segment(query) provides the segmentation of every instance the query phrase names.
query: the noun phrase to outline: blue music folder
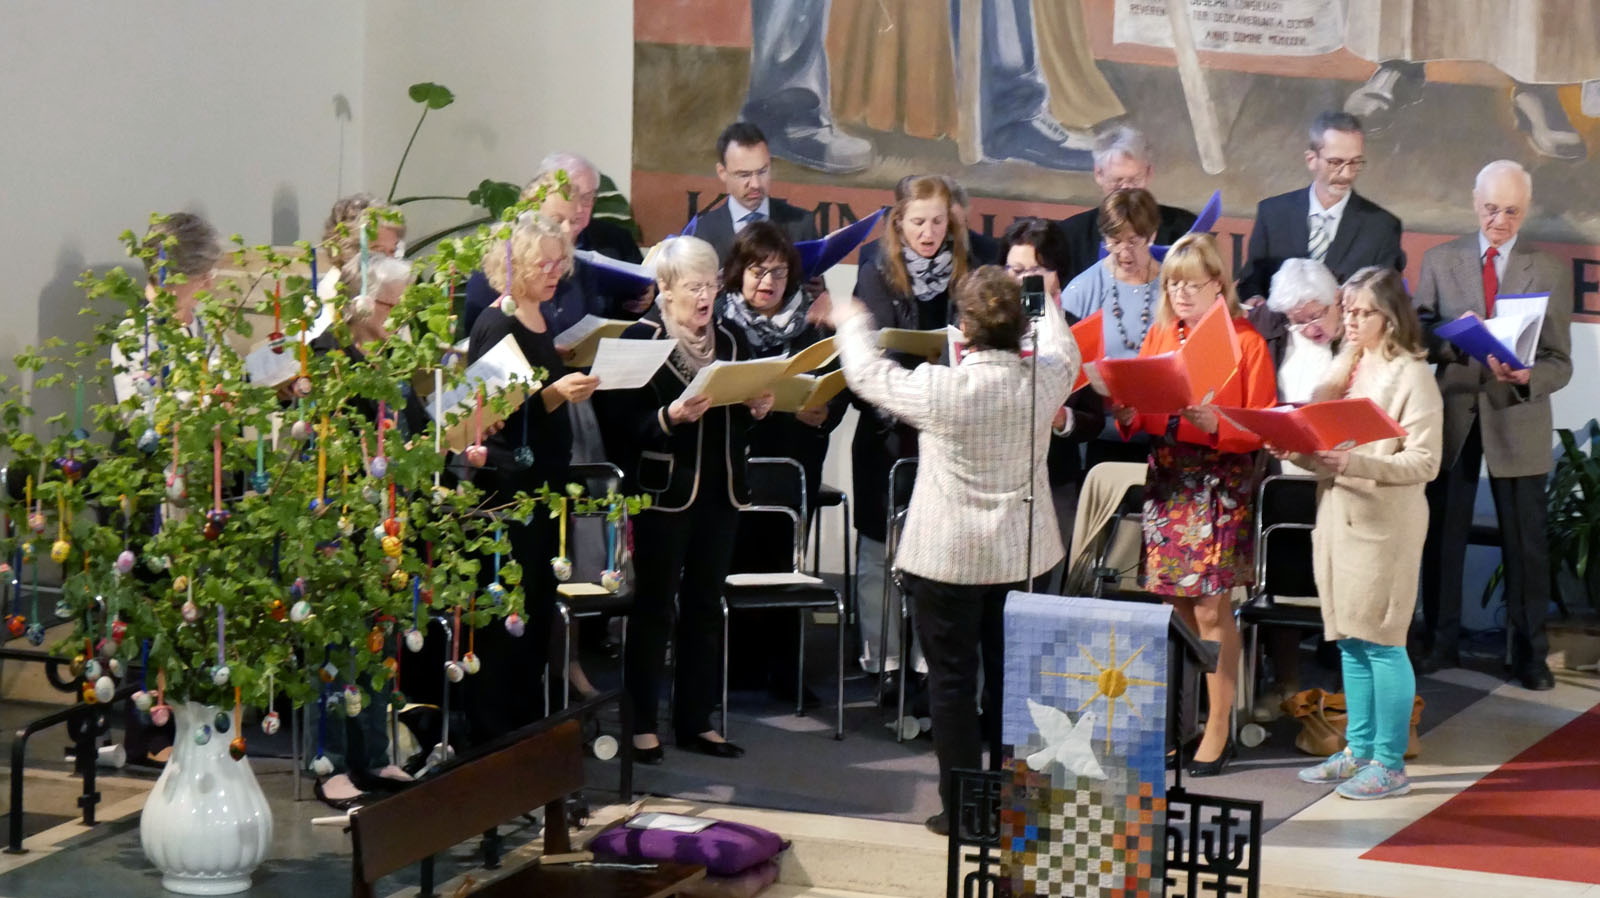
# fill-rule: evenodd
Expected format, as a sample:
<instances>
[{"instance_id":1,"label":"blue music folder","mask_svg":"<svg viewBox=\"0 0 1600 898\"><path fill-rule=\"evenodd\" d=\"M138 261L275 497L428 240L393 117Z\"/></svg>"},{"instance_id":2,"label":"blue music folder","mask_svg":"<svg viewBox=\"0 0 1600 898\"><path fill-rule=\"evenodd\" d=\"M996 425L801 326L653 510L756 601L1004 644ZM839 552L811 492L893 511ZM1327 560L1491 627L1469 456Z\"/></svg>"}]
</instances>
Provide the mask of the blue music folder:
<instances>
[{"instance_id":1,"label":"blue music folder","mask_svg":"<svg viewBox=\"0 0 1600 898\"><path fill-rule=\"evenodd\" d=\"M637 291L656 282L653 267L610 258L594 250L574 250L574 259L587 263L595 268L598 282L603 291Z\"/></svg>"},{"instance_id":2,"label":"blue music folder","mask_svg":"<svg viewBox=\"0 0 1600 898\"><path fill-rule=\"evenodd\" d=\"M800 255L805 281L816 277L837 264L866 240L873 228L885 212L886 208L881 208L868 216L816 240L798 241L796 248Z\"/></svg>"},{"instance_id":3,"label":"blue music folder","mask_svg":"<svg viewBox=\"0 0 1600 898\"><path fill-rule=\"evenodd\" d=\"M1437 335L1448 340L1487 367L1490 354L1513 370L1523 370L1530 366L1537 350L1537 343L1548 303L1549 293L1504 295L1495 298L1495 316L1486 320L1470 312L1437 328Z\"/></svg>"}]
</instances>

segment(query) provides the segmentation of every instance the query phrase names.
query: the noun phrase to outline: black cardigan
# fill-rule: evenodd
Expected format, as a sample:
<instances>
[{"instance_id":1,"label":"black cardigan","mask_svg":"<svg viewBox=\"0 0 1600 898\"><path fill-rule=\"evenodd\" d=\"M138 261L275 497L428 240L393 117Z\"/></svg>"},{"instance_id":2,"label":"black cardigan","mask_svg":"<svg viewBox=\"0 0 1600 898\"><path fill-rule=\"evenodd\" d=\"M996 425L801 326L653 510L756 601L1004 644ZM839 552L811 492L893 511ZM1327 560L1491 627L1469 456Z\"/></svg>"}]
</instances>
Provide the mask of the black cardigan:
<instances>
[{"instance_id":1,"label":"black cardigan","mask_svg":"<svg viewBox=\"0 0 1600 898\"><path fill-rule=\"evenodd\" d=\"M596 409L610 460L624 472L624 491L630 494L649 493L655 509L670 512L683 511L702 497L704 489L725 487L727 499L735 507L749 503L746 476L747 438L753 419L744 403L711 408L698 421L672 425L666 412L695 376L674 352L644 387L631 390L602 391L595 394ZM750 358L742 339L724 325L713 324L716 358L730 362ZM653 309L621 335L625 339L669 339L658 309Z\"/></svg>"}]
</instances>

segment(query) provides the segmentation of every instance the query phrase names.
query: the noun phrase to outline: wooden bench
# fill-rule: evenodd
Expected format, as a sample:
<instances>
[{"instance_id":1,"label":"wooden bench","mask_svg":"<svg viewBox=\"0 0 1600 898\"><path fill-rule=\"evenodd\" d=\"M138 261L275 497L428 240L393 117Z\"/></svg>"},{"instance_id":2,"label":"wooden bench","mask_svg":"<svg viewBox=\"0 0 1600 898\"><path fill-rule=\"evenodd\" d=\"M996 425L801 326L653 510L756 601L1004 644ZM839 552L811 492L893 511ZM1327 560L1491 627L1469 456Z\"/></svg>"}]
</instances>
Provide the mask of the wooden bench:
<instances>
[{"instance_id":1,"label":"wooden bench","mask_svg":"<svg viewBox=\"0 0 1600 898\"><path fill-rule=\"evenodd\" d=\"M584 788L584 750L581 717L617 694L611 693L510 734L446 766L403 791L350 812L353 847L352 898L376 898L375 883L382 877L418 861L424 864L422 895L432 893L432 856L544 805L544 853L552 855L572 852L564 801ZM705 876L703 867L663 863L646 870L580 865L540 866L536 862L471 893L483 896L630 896L648 898L675 895L682 886ZM623 700L624 746L631 743L628 709ZM626 800L631 789L626 765L622 788ZM497 864L497 847L487 850L489 866Z\"/></svg>"}]
</instances>

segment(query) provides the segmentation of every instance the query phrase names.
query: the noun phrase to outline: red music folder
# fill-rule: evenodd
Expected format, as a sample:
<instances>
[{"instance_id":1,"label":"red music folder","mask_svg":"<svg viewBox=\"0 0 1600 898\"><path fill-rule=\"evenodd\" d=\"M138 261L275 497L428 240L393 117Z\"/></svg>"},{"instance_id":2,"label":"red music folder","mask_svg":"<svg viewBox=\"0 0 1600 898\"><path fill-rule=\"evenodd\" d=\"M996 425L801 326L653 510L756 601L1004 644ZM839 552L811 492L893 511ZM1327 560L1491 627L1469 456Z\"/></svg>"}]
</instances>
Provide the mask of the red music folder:
<instances>
[{"instance_id":1,"label":"red music folder","mask_svg":"<svg viewBox=\"0 0 1600 898\"><path fill-rule=\"evenodd\" d=\"M1119 405L1130 407L1144 414L1176 414L1185 408L1211 404L1216 394L1236 373L1241 357L1241 350L1225 300L1220 299L1203 317L1179 349L1155 355L1128 359L1104 359L1085 366L1088 378L1097 391Z\"/></svg>"},{"instance_id":2,"label":"red music folder","mask_svg":"<svg viewBox=\"0 0 1600 898\"><path fill-rule=\"evenodd\" d=\"M1259 435L1267 444L1286 451L1308 454L1321 451L1352 448L1366 443L1405 436L1407 432L1370 398L1323 401L1299 406L1284 406L1268 409L1220 407L1216 410L1239 427Z\"/></svg>"},{"instance_id":3,"label":"red music folder","mask_svg":"<svg viewBox=\"0 0 1600 898\"><path fill-rule=\"evenodd\" d=\"M1104 337L1102 312L1098 310L1071 326L1071 332L1080 352L1080 370L1071 392L1075 392L1089 384L1089 377L1086 371L1087 364L1101 360L1104 355Z\"/></svg>"}]
</instances>

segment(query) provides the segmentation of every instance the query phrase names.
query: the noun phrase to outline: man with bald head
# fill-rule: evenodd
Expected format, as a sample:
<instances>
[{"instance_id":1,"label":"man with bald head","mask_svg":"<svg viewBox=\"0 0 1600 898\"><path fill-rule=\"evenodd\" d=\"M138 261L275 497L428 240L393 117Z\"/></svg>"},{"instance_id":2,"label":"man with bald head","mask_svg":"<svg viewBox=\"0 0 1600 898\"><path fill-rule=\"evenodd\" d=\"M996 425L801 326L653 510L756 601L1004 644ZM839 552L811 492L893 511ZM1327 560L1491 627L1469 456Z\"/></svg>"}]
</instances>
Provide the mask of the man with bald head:
<instances>
[{"instance_id":1,"label":"man with bald head","mask_svg":"<svg viewBox=\"0 0 1600 898\"><path fill-rule=\"evenodd\" d=\"M1571 376L1569 325L1574 300L1569 267L1518 238L1532 200L1532 177L1518 163L1500 159L1481 169L1472 192L1479 230L1425 252L1414 300L1428 336L1429 354L1445 401L1441 471L1429 488L1430 522L1423 563L1423 607L1429 631L1428 653L1417 665L1423 674L1458 664L1463 565L1481 463L1486 459L1501 537L1507 622L1512 634L1512 673L1527 689L1552 689L1545 621L1551 597L1545 483L1552 466L1552 394L1566 385ZM1495 296L1549 292L1549 303L1532 366L1516 371L1494 357L1486 367L1434 333L1436 328L1468 313L1491 317Z\"/></svg>"}]
</instances>

